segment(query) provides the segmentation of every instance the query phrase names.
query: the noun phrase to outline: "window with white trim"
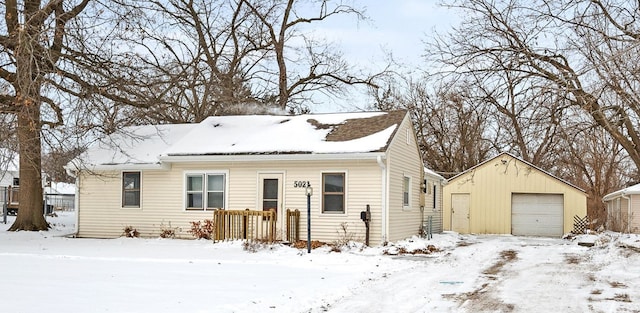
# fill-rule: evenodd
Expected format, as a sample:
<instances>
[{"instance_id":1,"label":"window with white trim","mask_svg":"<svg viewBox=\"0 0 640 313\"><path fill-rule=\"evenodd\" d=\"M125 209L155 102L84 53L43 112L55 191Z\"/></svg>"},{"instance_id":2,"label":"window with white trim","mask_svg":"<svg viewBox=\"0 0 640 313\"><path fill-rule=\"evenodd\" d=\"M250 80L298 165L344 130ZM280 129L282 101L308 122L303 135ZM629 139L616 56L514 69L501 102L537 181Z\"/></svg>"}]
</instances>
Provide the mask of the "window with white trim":
<instances>
[{"instance_id":1,"label":"window with white trim","mask_svg":"<svg viewBox=\"0 0 640 313\"><path fill-rule=\"evenodd\" d=\"M408 207L410 204L410 181L411 183L410 177L404 176L403 179L403 186L402 197L403 205L404 207Z\"/></svg>"},{"instance_id":2,"label":"window with white trim","mask_svg":"<svg viewBox=\"0 0 640 313\"><path fill-rule=\"evenodd\" d=\"M224 209L225 203L225 185L226 175L221 173L190 173L186 175L186 210L193 210Z\"/></svg>"},{"instance_id":3,"label":"window with white trim","mask_svg":"<svg viewBox=\"0 0 640 313\"><path fill-rule=\"evenodd\" d=\"M322 176L323 180L322 189L322 209L323 213L345 213L345 173L323 173Z\"/></svg>"},{"instance_id":4,"label":"window with white trim","mask_svg":"<svg viewBox=\"0 0 640 313\"><path fill-rule=\"evenodd\" d=\"M140 208L141 190L141 172L122 172L122 206L125 207Z\"/></svg>"}]
</instances>

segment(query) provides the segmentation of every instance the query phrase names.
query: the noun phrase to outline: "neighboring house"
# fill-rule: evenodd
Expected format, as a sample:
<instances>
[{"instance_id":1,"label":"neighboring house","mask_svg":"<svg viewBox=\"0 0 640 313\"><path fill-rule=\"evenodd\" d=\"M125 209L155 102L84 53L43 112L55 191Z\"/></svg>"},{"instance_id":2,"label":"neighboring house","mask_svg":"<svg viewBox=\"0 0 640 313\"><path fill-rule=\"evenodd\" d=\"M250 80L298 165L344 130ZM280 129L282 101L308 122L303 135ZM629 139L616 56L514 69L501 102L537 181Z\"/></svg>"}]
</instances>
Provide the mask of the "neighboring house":
<instances>
[{"instance_id":1,"label":"neighboring house","mask_svg":"<svg viewBox=\"0 0 640 313\"><path fill-rule=\"evenodd\" d=\"M129 127L92 145L85 155L66 166L77 177L77 235L83 237L119 237L126 225L136 228L142 236L158 236L163 226L176 228L179 237L189 237L190 222L212 219L214 209L253 210L277 209L278 230L284 229L284 210L297 209L301 210L301 239L306 239L306 186L310 184L314 188L311 200L311 239L331 242L344 235L345 228L350 237L362 240L365 236L365 225L359 215L369 205L371 210L370 243L376 245L387 241L403 239L419 233L423 219L421 207L421 190L423 179L423 167L410 117L406 111L392 111L285 116L259 115L210 117L197 124L164 125Z\"/></svg>"},{"instance_id":2,"label":"neighboring house","mask_svg":"<svg viewBox=\"0 0 640 313\"><path fill-rule=\"evenodd\" d=\"M573 216L585 217L587 213L585 192L576 186L564 181L525 161L508 153L503 153L451 178L444 188L444 229L463 233L500 234L559 237L573 230Z\"/></svg>"},{"instance_id":3,"label":"neighboring house","mask_svg":"<svg viewBox=\"0 0 640 313\"><path fill-rule=\"evenodd\" d=\"M640 184L638 184L610 193L602 198L606 205L607 215L606 229L612 231L630 233L640 233Z\"/></svg>"},{"instance_id":4,"label":"neighboring house","mask_svg":"<svg viewBox=\"0 0 640 313\"><path fill-rule=\"evenodd\" d=\"M60 182L51 182L45 185L44 189L45 199L44 197L45 204L50 210L49 214L53 211L74 211L75 207L75 195L76 191L75 184L64 183Z\"/></svg>"},{"instance_id":5,"label":"neighboring house","mask_svg":"<svg viewBox=\"0 0 640 313\"><path fill-rule=\"evenodd\" d=\"M17 154L9 151L5 149L0 149L0 187L17 186L19 183L19 178L18 163Z\"/></svg>"},{"instance_id":6,"label":"neighboring house","mask_svg":"<svg viewBox=\"0 0 640 313\"><path fill-rule=\"evenodd\" d=\"M425 232L429 232L429 226L431 233L439 233L443 231L442 223L443 219L442 215L443 201L443 188L446 182L446 179L434 171L424 167L424 183L423 187L424 205L424 219L423 223Z\"/></svg>"}]
</instances>

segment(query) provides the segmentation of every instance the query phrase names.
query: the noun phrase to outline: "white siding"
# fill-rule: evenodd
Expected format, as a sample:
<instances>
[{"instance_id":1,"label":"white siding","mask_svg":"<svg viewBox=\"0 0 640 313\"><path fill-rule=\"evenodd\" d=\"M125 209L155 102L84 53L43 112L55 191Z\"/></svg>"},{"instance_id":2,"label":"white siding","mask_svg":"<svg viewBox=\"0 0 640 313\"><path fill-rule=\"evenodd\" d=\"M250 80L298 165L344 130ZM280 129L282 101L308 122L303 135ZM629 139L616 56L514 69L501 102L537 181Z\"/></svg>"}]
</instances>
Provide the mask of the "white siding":
<instances>
[{"instance_id":1,"label":"white siding","mask_svg":"<svg viewBox=\"0 0 640 313\"><path fill-rule=\"evenodd\" d=\"M97 175L80 174L79 193L79 237L117 237L122 235L125 226L132 226L140 232L141 236L150 237L160 236L161 226L176 228L178 237L190 238L190 222L212 218L212 212L185 211L184 206L184 172L228 170L228 209L255 209L258 205L258 174L263 173L282 173L284 178L284 209L299 209L301 213L301 239L306 239L306 197L303 188L294 188L294 181L309 181L314 190L311 202L312 240L331 242L345 235L340 233L342 223L346 223L348 235L358 240L365 240L365 225L360 219L360 213L369 203L372 213L370 243L376 244L382 241L380 233L381 221L381 170L375 160L363 161L290 161L281 166L276 162L208 162L184 164L175 162L169 170L142 171L142 185L141 208L121 208L121 172L101 173ZM322 172L346 172L346 200L344 214L322 214L320 208Z\"/></svg>"},{"instance_id":2,"label":"white siding","mask_svg":"<svg viewBox=\"0 0 640 313\"><path fill-rule=\"evenodd\" d=\"M443 228L442 224L443 184L442 179L434 176L426 175L425 178L427 181L427 191L425 195L424 212L424 220L426 224L428 220L428 216L431 216L432 222L432 233L438 233L442 232ZM435 187L435 194L434 191L434 185Z\"/></svg>"},{"instance_id":3,"label":"white siding","mask_svg":"<svg viewBox=\"0 0 640 313\"><path fill-rule=\"evenodd\" d=\"M410 237L419 233L421 226L421 222L423 218L420 206L420 187L423 176L424 169L409 116L407 115L400 126L388 149L388 157L387 161L388 171L389 194L388 201L388 236L387 240L394 241ZM411 177L410 207L403 207L402 190L404 176ZM433 211L424 209L425 213L433 215Z\"/></svg>"}]
</instances>

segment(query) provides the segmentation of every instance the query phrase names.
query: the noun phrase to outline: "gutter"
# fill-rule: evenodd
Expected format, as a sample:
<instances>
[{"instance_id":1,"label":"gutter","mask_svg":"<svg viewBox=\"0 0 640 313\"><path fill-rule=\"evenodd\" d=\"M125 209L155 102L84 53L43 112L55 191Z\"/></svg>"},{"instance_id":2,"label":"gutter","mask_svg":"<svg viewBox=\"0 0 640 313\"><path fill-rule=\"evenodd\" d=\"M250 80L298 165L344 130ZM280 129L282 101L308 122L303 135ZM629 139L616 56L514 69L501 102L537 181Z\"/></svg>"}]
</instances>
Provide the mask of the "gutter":
<instances>
[{"instance_id":1,"label":"gutter","mask_svg":"<svg viewBox=\"0 0 640 313\"><path fill-rule=\"evenodd\" d=\"M75 179L75 186L76 184L74 200L75 216L75 221L74 230L72 234L71 234L73 238L77 237L77 236L79 232L79 208L80 210L79 203L79 199L80 195L79 188L79 177L74 175Z\"/></svg>"},{"instance_id":2,"label":"gutter","mask_svg":"<svg viewBox=\"0 0 640 313\"><path fill-rule=\"evenodd\" d=\"M628 208L628 212L626 224L626 229L627 233L630 233L630 226L631 220L630 222L631 214L631 198L627 196L628 195L624 192L622 192L620 196L622 198L626 200L627 200Z\"/></svg>"},{"instance_id":3,"label":"gutter","mask_svg":"<svg viewBox=\"0 0 640 313\"><path fill-rule=\"evenodd\" d=\"M283 161L306 161L329 160L376 160L386 155L381 152L363 152L361 153L312 153L270 154L228 154L206 155L163 155L158 158L161 163L200 162L235 162L258 161L270 161L274 160Z\"/></svg>"},{"instance_id":4,"label":"gutter","mask_svg":"<svg viewBox=\"0 0 640 313\"><path fill-rule=\"evenodd\" d=\"M382 243L387 242L387 214L388 216L387 207L387 200L388 202L387 193L388 190L387 185L387 176L386 165L383 161L382 156L378 155L376 159L377 163L381 167L382 181L382 190L381 213L381 231Z\"/></svg>"}]
</instances>

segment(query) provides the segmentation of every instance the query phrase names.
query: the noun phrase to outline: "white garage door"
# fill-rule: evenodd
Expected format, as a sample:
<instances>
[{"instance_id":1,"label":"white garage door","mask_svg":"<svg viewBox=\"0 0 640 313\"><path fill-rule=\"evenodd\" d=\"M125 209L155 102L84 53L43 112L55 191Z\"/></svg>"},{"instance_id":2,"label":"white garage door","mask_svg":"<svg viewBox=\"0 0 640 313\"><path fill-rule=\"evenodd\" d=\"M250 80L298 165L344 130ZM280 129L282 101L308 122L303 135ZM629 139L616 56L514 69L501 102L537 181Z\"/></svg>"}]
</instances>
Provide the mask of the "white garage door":
<instances>
[{"instance_id":1,"label":"white garage door","mask_svg":"<svg viewBox=\"0 0 640 313\"><path fill-rule=\"evenodd\" d=\"M512 235L533 236L560 237L563 235L563 194L512 194Z\"/></svg>"}]
</instances>

